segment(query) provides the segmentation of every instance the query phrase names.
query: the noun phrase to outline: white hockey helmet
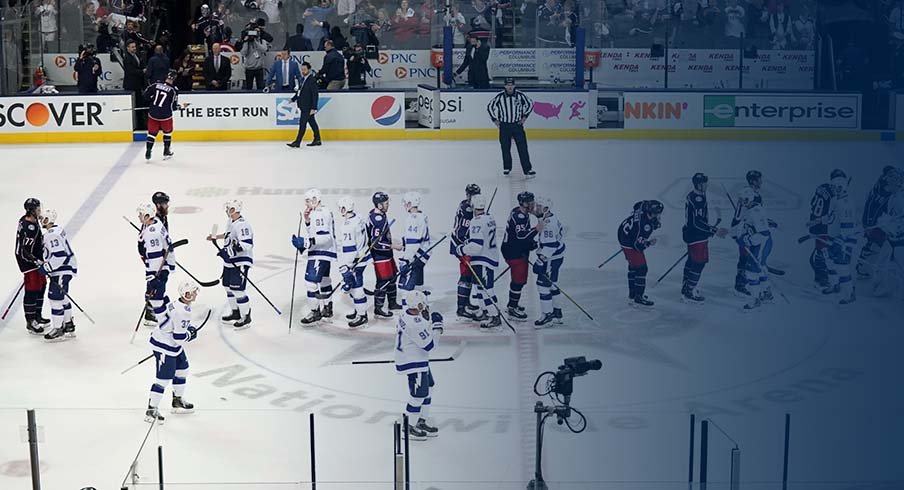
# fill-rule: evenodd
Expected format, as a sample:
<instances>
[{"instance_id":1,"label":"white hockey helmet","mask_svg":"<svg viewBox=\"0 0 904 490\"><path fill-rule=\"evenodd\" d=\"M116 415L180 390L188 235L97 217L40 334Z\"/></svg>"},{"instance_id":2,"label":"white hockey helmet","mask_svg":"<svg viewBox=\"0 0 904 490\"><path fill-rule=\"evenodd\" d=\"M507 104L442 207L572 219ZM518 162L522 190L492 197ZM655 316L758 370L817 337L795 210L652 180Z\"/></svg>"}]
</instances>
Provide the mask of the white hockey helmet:
<instances>
[{"instance_id":1,"label":"white hockey helmet","mask_svg":"<svg viewBox=\"0 0 904 490\"><path fill-rule=\"evenodd\" d=\"M311 188L305 192L304 197L305 202L309 202L313 205L319 204L322 198L322 194L320 190L316 188Z\"/></svg>"},{"instance_id":2,"label":"white hockey helmet","mask_svg":"<svg viewBox=\"0 0 904 490\"><path fill-rule=\"evenodd\" d=\"M474 210L486 210L487 204L486 197L481 194L472 196L471 200L471 204Z\"/></svg>"},{"instance_id":3,"label":"white hockey helmet","mask_svg":"<svg viewBox=\"0 0 904 490\"><path fill-rule=\"evenodd\" d=\"M553 203L551 199L547 197L543 196L536 196L535 200L535 204L536 212L541 214L545 212L545 210L553 208Z\"/></svg>"},{"instance_id":4,"label":"white hockey helmet","mask_svg":"<svg viewBox=\"0 0 904 490\"><path fill-rule=\"evenodd\" d=\"M40 222L43 226L47 226L55 223L58 217L58 213L53 209L47 208L42 210L40 217Z\"/></svg>"},{"instance_id":5,"label":"white hockey helmet","mask_svg":"<svg viewBox=\"0 0 904 490\"><path fill-rule=\"evenodd\" d=\"M422 309L427 308L428 304L426 295L422 291L416 290L411 290L406 293L405 297L405 301L409 308L415 308Z\"/></svg>"},{"instance_id":6,"label":"white hockey helmet","mask_svg":"<svg viewBox=\"0 0 904 490\"><path fill-rule=\"evenodd\" d=\"M346 196L341 198L337 201L338 208L341 214L344 215L354 211L355 205L354 200L351 198Z\"/></svg>"},{"instance_id":7,"label":"white hockey helmet","mask_svg":"<svg viewBox=\"0 0 904 490\"><path fill-rule=\"evenodd\" d=\"M840 169L836 169L831 172L830 180L830 184L833 186L838 197L842 197L847 195L848 186L850 182L850 178Z\"/></svg>"},{"instance_id":8,"label":"white hockey helmet","mask_svg":"<svg viewBox=\"0 0 904 490\"><path fill-rule=\"evenodd\" d=\"M241 213L243 205L242 201L235 199L237 200L231 200L224 203L224 211L229 215L232 208L237 213Z\"/></svg>"},{"instance_id":9,"label":"white hockey helmet","mask_svg":"<svg viewBox=\"0 0 904 490\"><path fill-rule=\"evenodd\" d=\"M756 193L752 187L747 186L743 188L738 197L738 203L740 206L751 207L755 204Z\"/></svg>"},{"instance_id":10,"label":"white hockey helmet","mask_svg":"<svg viewBox=\"0 0 904 490\"><path fill-rule=\"evenodd\" d=\"M422 197L420 193L415 191L411 191L403 195L403 204L406 208L413 207L421 207Z\"/></svg>"},{"instance_id":11,"label":"white hockey helmet","mask_svg":"<svg viewBox=\"0 0 904 490\"><path fill-rule=\"evenodd\" d=\"M147 216L152 217L156 215L156 206L150 203L143 203L138 206L136 211L138 215L139 219L143 220Z\"/></svg>"},{"instance_id":12,"label":"white hockey helmet","mask_svg":"<svg viewBox=\"0 0 904 490\"><path fill-rule=\"evenodd\" d=\"M180 297L181 298L185 299L187 295L191 295L193 300L197 295L200 289L198 285L193 282L185 281L180 284L178 289Z\"/></svg>"}]
</instances>

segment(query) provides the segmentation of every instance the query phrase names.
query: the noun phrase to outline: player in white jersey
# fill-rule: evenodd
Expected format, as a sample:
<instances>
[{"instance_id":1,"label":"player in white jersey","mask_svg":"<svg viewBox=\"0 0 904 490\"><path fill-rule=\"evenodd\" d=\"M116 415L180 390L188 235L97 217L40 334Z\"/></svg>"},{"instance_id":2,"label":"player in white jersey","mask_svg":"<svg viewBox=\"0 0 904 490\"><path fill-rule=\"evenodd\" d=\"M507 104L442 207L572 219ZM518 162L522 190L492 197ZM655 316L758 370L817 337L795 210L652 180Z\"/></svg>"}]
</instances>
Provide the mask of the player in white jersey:
<instances>
[{"instance_id":1,"label":"player in white jersey","mask_svg":"<svg viewBox=\"0 0 904 490\"><path fill-rule=\"evenodd\" d=\"M398 288L404 291L412 291L416 289L429 294L424 288L424 267L429 257L427 251L430 247L430 234L427 216L420 209L422 198L420 193L412 191L404 195L402 201L407 214L405 218L401 256L399 260L400 271L398 281Z\"/></svg>"},{"instance_id":2,"label":"player in white jersey","mask_svg":"<svg viewBox=\"0 0 904 490\"><path fill-rule=\"evenodd\" d=\"M768 274L764 265L770 251L768 246L771 236L769 224L762 207L757 200L754 190L748 187L741 192L738 198L738 208L736 229L733 233L741 249L747 254L744 266L747 288L751 295L749 300L744 306L744 310L751 310L760 306L765 302L772 301L773 297L768 280Z\"/></svg>"},{"instance_id":3,"label":"player in white jersey","mask_svg":"<svg viewBox=\"0 0 904 490\"><path fill-rule=\"evenodd\" d=\"M298 237L293 235L292 243L301 252L308 251L308 258L305 275L308 303L310 310L309 314L301 320L301 325L309 325L317 322L324 318L331 318L333 313L332 302L328 299L332 289L332 285L330 277L331 265L337 258L334 221L332 212L323 206L321 200L321 192L317 189L310 189L304 195L306 208L303 214L307 232L307 237Z\"/></svg>"},{"instance_id":4,"label":"player in white jersey","mask_svg":"<svg viewBox=\"0 0 904 490\"><path fill-rule=\"evenodd\" d=\"M564 261L566 247L564 241L564 227L552 210L553 203L549 198L538 196L535 200L534 213L543 224L537 238L538 244L536 260L533 270L536 276L541 308L541 316L535 323L535 328L541 328L553 322L559 324L563 323L560 292L553 284L558 282L559 271Z\"/></svg>"},{"instance_id":5,"label":"player in white jersey","mask_svg":"<svg viewBox=\"0 0 904 490\"><path fill-rule=\"evenodd\" d=\"M855 229L855 220L854 211L848 195L849 179L842 170L834 170L830 182L834 190L834 194L828 227L828 235L830 242L828 252L829 258L832 264L828 271L829 287L823 290L823 294L829 295L841 293L840 305L852 304L856 300L852 275L852 263L853 249L857 242L856 235L863 231Z\"/></svg>"},{"instance_id":6,"label":"player in white jersey","mask_svg":"<svg viewBox=\"0 0 904 490\"><path fill-rule=\"evenodd\" d=\"M477 195L472 197L472 204L474 211L474 217L471 221L470 231L467 243L459 246L459 255L467 255L471 257L470 263L476 276L474 287L479 289L476 295L478 301L483 300L482 311L477 319L483 320L479 327L487 330L501 326L501 320L497 309L490 307L497 303L495 292L495 271L499 263L499 252L496 242L497 225L494 218L486 212L487 205L485 196Z\"/></svg>"},{"instance_id":7,"label":"player in white jersey","mask_svg":"<svg viewBox=\"0 0 904 490\"><path fill-rule=\"evenodd\" d=\"M876 226L885 233L892 250L888 260L895 262L879 269L882 273L874 288L877 295L883 295L890 291L904 291L904 241L904 190L899 190L890 196L885 213L879 216L876 221Z\"/></svg>"},{"instance_id":8,"label":"player in white jersey","mask_svg":"<svg viewBox=\"0 0 904 490\"><path fill-rule=\"evenodd\" d=\"M427 420L432 402L432 389L434 382L429 363L429 356L437 347L439 337L443 332L443 318L441 314L428 312L426 296L420 291L406 291L404 301L406 305L398 318L394 360L397 373L407 376L410 397L405 410L409 421L408 434L414 441L438 436L438 429L427 424Z\"/></svg>"},{"instance_id":9,"label":"player in white jersey","mask_svg":"<svg viewBox=\"0 0 904 490\"><path fill-rule=\"evenodd\" d=\"M344 220L340 224L337 236L338 242L338 255L339 271L342 277L342 287L344 291L350 294L354 304L354 310L345 317L349 320L349 328L356 328L368 323L367 308L367 299L365 295L363 273L372 260L368 245L368 238L365 220L354 212L355 203L350 197L343 197L338 200L339 211Z\"/></svg>"},{"instance_id":10,"label":"player in white jersey","mask_svg":"<svg viewBox=\"0 0 904 490\"><path fill-rule=\"evenodd\" d=\"M193 404L183 400L189 365L183 346L197 337L197 328L192 323L192 304L197 298L199 287L193 283L184 281L179 287L179 300L171 303L167 297L167 310L158 316L158 325L151 334L149 342L155 358L156 378L150 389L148 407L146 413L146 421L150 423L156 418L159 423L163 423L164 417L159 414L158 407L167 386L172 382L173 386L172 408L174 413L190 413L194 408Z\"/></svg>"},{"instance_id":11,"label":"player in white jersey","mask_svg":"<svg viewBox=\"0 0 904 490\"><path fill-rule=\"evenodd\" d=\"M159 326L160 316L165 310L169 300L166 296L166 286L170 272L174 270L174 258L171 253L171 240L166 228L156 215L156 208L153 204L147 203L139 206L137 210L139 219L142 224L142 228L139 234L139 250L145 254L141 257L145 265L146 291L146 297L152 308Z\"/></svg>"},{"instance_id":12,"label":"player in white jersey","mask_svg":"<svg viewBox=\"0 0 904 490\"><path fill-rule=\"evenodd\" d=\"M48 295L51 305L51 312L52 330L44 336L45 340L52 341L64 340L75 336L75 325L72 319L72 306L68 296L70 281L77 275L77 260L63 228L56 224L57 212L51 209L44 209L39 219L40 223L45 230L43 234L43 263L40 269L48 275L50 284Z\"/></svg>"},{"instance_id":13,"label":"player in white jersey","mask_svg":"<svg viewBox=\"0 0 904 490\"><path fill-rule=\"evenodd\" d=\"M226 234L208 235L207 240L225 239L221 250L218 254L223 261L223 269L222 284L226 290L228 303L232 314L222 317L223 322L236 321L233 325L236 330L249 328L252 320L249 299L246 291L247 283L247 276L253 263L253 250L254 244L252 228L241 214L243 205L240 200L233 200L224 204L224 209L229 219Z\"/></svg>"}]
</instances>

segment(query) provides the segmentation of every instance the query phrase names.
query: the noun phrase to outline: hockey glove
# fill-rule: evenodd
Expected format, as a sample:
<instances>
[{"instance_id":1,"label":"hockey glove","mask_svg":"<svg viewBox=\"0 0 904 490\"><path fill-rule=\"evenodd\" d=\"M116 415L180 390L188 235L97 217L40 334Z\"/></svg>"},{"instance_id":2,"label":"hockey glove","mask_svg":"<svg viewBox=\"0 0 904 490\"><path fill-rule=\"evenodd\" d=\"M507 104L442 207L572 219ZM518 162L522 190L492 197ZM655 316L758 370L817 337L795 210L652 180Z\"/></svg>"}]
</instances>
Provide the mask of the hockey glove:
<instances>
[{"instance_id":1,"label":"hockey glove","mask_svg":"<svg viewBox=\"0 0 904 490\"><path fill-rule=\"evenodd\" d=\"M239 242L234 242L231 248L232 252L232 254L230 255L234 256L242 252L243 248Z\"/></svg>"},{"instance_id":2,"label":"hockey glove","mask_svg":"<svg viewBox=\"0 0 904 490\"><path fill-rule=\"evenodd\" d=\"M224 249L219 250L217 255L226 263L230 263L231 261L228 251L224 247Z\"/></svg>"},{"instance_id":3,"label":"hockey glove","mask_svg":"<svg viewBox=\"0 0 904 490\"><path fill-rule=\"evenodd\" d=\"M191 342L197 338L198 332L197 328L193 326L188 326L187 329L189 336L187 340L187 342Z\"/></svg>"},{"instance_id":4,"label":"hockey glove","mask_svg":"<svg viewBox=\"0 0 904 490\"><path fill-rule=\"evenodd\" d=\"M433 324L433 331L439 331L440 334L442 334L444 330L443 316L437 312L433 312L431 315L431 320Z\"/></svg>"},{"instance_id":5,"label":"hockey glove","mask_svg":"<svg viewBox=\"0 0 904 490\"><path fill-rule=\"evenodd\" d=\"M46 262L42 263L39 263L38 271L40 274L45 276L49 274L51 271L49 264Z\"/></svg>"},{"instance_id":6,"label":"hockey glove","mask_svg":"<svg viewBox=\"0 0 904 490\"><path fill-rule=\"evenodd\" d=\"M342 279L343 285L342 283L343 290L347 292L351 290L355 281L354 273L350 270L345 271L347 272L342 273Z\"/></svg>"},{"instance_id":7,"label":"hockey glove","mask_svg":"<svg viewBox=\"0 0 904 490\"><path fill-rule=\"evenodd\" d=\"M771 219L767 219L767 223L769 228L777 228L779 227L778 223Z\"/></svg>"},{"instance_id":8,"label":"hockey glove","mask_svg":"<svg viewBox=\"0 0 904 490\"><path fill-rule=\"evenodd\" d=\"M306 248L305 243L305 241L303 237L299 237L293 234L292 237L292 243L295 248L301 253L303 253Z\"/></svg>"}]
</instances>

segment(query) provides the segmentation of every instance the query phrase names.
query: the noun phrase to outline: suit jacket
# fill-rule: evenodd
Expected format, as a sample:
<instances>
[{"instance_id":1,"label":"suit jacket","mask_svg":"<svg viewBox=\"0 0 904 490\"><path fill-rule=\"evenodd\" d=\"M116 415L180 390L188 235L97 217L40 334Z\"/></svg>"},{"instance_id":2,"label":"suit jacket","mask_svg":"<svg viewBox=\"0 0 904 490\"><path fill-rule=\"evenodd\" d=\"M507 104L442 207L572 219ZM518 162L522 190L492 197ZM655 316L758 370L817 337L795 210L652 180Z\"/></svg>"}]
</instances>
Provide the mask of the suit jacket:
<instances>
[{"instance_id":1,"label":"suit jacket","mask_svg":"<svg viewBox=\"0 0 904 490\"><path fill-rule=\"evenodd\" d=\"M230 58L221 55L220 65L219 70L215 70L213 55L212 55L205 60L204 69L203 69L208 91L209 90L226 90L228 87L232 72ZM220 87L213 87L211 82L215 80L220 82Z\"/></svg>"},{"instance_id":2,"label":"suit jacket","mask_svg":"<svg viewBox=\"0 0 904 490\"><path fill-rule=\"evenodd\" d=\"M288 86L291 90L295 90L296 84L300 85L302 79L298 63L290 59L289 62L289 77L288 81L284 80L283 65L283 60L276 60L271 66L266 81L266 86L274 86L276 91L283 90L283 86Z\"/></svg>"},{"instance_id":3,"label":"suit jacket","mask_svg":"<svg viewBox=\"0 0 904 490\"><path fill-rule=\"evenodd\" d=\"M124 73L123 88L129 91L143 91L145 84L144 66L139 57L136 61L136 57L127 52L122 55Z\"/></svg>"},{"instance_id":4,"label":"suit jacket","mask_svg":"<svg viewBox=\"0 0 904 490\"><path fill-rule=\"evenodd\" d=\"M302 79L299 83L299 88L291 100L297 103L297 105L302 114L306 114L313 110L318 108L319 97L317 83L313 74L309 73L307 79Z\"/></svg>"}]
</instances>

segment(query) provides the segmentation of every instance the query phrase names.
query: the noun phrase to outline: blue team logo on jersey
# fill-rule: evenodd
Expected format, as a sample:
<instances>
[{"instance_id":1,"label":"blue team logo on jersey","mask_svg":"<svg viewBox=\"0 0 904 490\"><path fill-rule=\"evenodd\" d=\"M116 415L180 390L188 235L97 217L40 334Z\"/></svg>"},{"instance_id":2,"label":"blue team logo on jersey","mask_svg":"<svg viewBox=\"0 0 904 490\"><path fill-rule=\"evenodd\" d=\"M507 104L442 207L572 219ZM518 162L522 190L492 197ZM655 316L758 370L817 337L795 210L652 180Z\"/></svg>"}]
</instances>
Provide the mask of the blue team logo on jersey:
<instances>
[{"instance_id":1,"label":"blue team logo on jersey","mask_svg":"<svg viewBox=\"0 0 904 490\"><path fill-rule=\"evenodd\" d=\"M292 102L290 97L282 97L276 99L276 126L298 126L299 122L299 110L295 102ZM332 98L320 96L318 102L318 112L322 111L323 109Z\"/></svg>"}]
</instances>

